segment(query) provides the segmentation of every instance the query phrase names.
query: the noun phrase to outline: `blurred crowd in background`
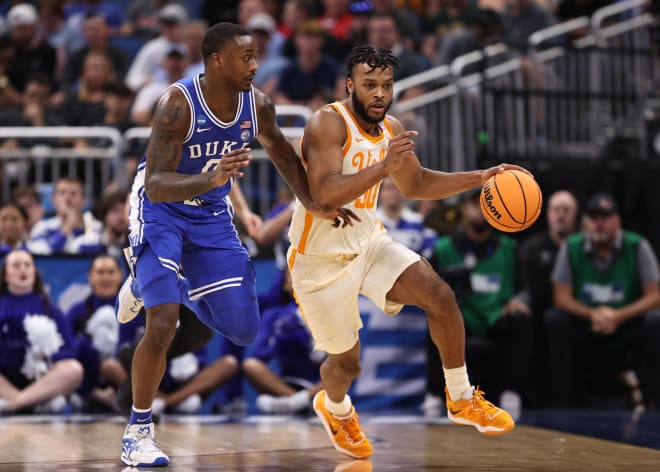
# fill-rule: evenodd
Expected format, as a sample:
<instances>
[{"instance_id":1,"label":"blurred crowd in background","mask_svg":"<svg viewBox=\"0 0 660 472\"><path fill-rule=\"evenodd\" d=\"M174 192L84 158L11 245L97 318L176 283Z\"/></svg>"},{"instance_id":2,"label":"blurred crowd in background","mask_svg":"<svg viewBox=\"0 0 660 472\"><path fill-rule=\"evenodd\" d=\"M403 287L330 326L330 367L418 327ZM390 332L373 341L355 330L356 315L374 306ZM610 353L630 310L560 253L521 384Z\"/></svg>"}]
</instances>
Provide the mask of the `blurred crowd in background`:
<instances>
[{"instance_id":1,"label":"blurred crowd in background","mask_svg":"<svg viewBox=\"0 0 660 472\"><path fill-rule=\"evenodd\" d=\"M513 53L525 57L530 34L558 22L590 14L611 2L600 0L240 0L236 1L98 0L41 0L34 2L8 1L0 7L0 126L110 126L120 131L150 125L155 102L172 82L203 71L200 46L207 27L219 21L235 21L252 33L258 45L259 69L254 83L278 104L299 104L313 109L346 97L344 59L353 46L366 44L391 50L401 61L394 79L401 80L496 42L505 42ZM660 407L660 277L654 248L643 236L626 230L617 201L610 194L596 194L579 203L570 188L545 196L544 218L531 229L513 237L493 230L482 217L476 191L446 202L408 202L388 178L380 187L379 216L394 238L426 257L455 291L464 316L467 336L467 362L473 383L496 394L501 404L519 415L523 408L617 407L641 410ZM71 176L55 178L47 194L33 185L17 185L0 208L0 245L3 261L0 284L0 413L83 411L121 412L130 408L130 353L143 332L144 317L120 328L114 317L114 302L126 270L120 254L127 243L126 187L117 184L85 191L91 183ZM308 412L311 397L320 388L318 369L324 354L316 352L293 298L284 259L293 197L284 188L257 233L248 235L236 224L253 257L275 260L266 288L261 291L262 331L253 345L241 350L225 341L219 351L186 351L188 336L212 336L191 314L184 311L154 412L196 413L204 410L205 400L224 388L226 402L215 409L246 408L242 382L246 380L257 393L252 409L265 413L288 414ZM50 297L48 289L55 281L42 278L34 258L63 255L89 257L88 290L67 307ZM430 341L417 347L427 353L426 386L416 407L431 417L443 414L443 378L437 351ZM0 150L23 149L40 143L82 150L96 144L91 138L17 138L1 139ZM142 149L126 149L122 157L126 175L133 175ZM425 90L412 87L399 100L411 98Z\"/></svg>"}]
</instances>

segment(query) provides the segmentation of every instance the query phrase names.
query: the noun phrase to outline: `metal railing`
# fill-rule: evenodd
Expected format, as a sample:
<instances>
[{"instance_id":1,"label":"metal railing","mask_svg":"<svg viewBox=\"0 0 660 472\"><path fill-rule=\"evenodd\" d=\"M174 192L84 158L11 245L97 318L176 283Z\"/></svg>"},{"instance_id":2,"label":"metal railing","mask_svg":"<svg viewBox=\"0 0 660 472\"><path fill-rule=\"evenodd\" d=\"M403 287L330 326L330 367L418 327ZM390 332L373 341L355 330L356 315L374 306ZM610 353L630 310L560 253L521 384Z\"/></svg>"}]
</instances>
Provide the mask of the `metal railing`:
<instances>
[{"instance_id":1,"label":"metal railing","mask_svg":"<svg viewBox=\"0 0 660 472\"><path fill-rule=\"evenodd\" d=\"M651 33L653 18L640 10L645 0L628 0L600 9L591 18L581 17L536 32L529 37L530 51L528 56L517 56L500 43L456 58L449 67L441 66L401 81L394 93L399 97L410 87L427 87L427 92L415 98L399 100L393 109L393 113L409 118L406 125L420 128L417 150L422 162L429 167L453 171L476 168L480 162L519 159L596 158L603 156L610 142L620 136L632 138L636 145L628 146L630 154L644 160L646 154L642 107L657 86L660 75L657 56L653 55Z\"/></svg>"}]
</instances>

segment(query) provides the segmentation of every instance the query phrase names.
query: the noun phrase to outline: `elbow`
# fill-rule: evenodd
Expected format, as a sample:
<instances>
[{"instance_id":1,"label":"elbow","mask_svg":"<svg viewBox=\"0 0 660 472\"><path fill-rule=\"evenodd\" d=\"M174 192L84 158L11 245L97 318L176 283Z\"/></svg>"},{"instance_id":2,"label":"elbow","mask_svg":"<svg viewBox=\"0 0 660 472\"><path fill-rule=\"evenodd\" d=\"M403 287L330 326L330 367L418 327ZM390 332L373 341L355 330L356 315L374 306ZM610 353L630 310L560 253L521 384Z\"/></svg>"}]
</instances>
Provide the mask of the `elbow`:
<instances>
[{"instance_id":1,"label":"elbow","mask_svg":"<svg viewBox=\"0 0 660 472\"><path fill-rule=\"evenodd\" d=\"M158 190L158 185L151 179L146 179L145 182L145 192L147 196L152 203L156 203L164 201Z\"/></svg>"},{"instance_id":2,"label":"elbow","mask_svg":"<svg viewBox=\"0 0 660 472\"><path fill-rule=\"evenodd\" d=\"M315 198L314 201L320 210L324 212L329 212L342 205L329 198Z\"/></svg>"}]
</instances>

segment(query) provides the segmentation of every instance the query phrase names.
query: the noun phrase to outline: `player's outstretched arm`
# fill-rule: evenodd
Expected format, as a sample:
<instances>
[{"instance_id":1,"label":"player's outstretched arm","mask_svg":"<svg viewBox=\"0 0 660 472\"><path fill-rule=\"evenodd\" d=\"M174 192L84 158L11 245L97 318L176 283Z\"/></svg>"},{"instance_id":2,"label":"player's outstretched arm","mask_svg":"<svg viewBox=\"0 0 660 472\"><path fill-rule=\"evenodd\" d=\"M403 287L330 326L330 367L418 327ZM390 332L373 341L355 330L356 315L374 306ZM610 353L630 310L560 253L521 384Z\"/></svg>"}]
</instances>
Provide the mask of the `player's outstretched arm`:
<instances>
[{"instance_id":1,"label":"player's outstretched arm","mask_svg":"<svg viewBox=\"0 0 660 472\"><path fill-rule=\"evenodd\" d=\"M510 164L501 164L488 169L463 172L443 172L422 167L414 152L403 157L407 158L399 161L399 165L393 165L394 169L389 173L392 179L405 197L415 200L437 200L461 193L479 185L483 185L492 175L508 170L519 170L528 173L528 171L518 166ZM399 121L390 116L389 120L393 131L397 137L406 133Z\"/></svg>"},{"instance_id":2,"label":"player's outstretched arm","mask_svg":"<svg viewBox=\"0 0 660 472\"><path fill-rule=\"evenodd\" d=\"M257 90L255 94L257 108L259 133L258 139L264 148L280 174L304 206L317 217L334 220L336 226L342 226L353 225L352 220L361 221L351 210L340 208L341 205L327 206L319 205L312 196L308 180L308 175L303 166L298 155L291 144L283 135L276 121L275 107L271 98Z\"/></svg>"},{"instance_id":3,"label":"player's outstretched arm","mask_svg":"<svg viewBox=\"0 0 660 472\"><path fill-rule=\"evenodd\" d=\"M176 173L181 157L182 143L188 131L191 117L188 103L177 88L170 87L159 100L155 109L152 130L146 152L146 165L145 188L147 195L152 202L181 201L193 198L213 188L226 183L229 178L242 176L241 169L249 164L249 149L240 149L224 155L215 170L194 175Z\"/></svg>"}]
</instances>

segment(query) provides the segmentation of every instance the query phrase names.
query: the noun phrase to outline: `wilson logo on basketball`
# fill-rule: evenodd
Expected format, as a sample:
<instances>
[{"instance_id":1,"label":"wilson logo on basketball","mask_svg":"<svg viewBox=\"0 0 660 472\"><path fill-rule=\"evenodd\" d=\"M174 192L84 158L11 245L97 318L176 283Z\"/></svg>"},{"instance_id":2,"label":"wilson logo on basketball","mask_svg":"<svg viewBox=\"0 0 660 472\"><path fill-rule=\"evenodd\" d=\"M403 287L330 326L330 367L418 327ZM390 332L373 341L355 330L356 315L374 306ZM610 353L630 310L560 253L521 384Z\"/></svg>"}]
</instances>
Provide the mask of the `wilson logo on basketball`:
<instances>
[{"instance_id":1,"label":"wilson logo on basketball","mask_svg":"<svg viewBox=\"0 0 660 472\"><path fill-rule=\"evenodd\" d=\"M491 192L491 184L489 181L484 187L484 195L485 203L487 207L494 217L501 220L501 215L497 209L494 206L492 202L493 200L493 196Z\"/></svg>"}]
</instances>

